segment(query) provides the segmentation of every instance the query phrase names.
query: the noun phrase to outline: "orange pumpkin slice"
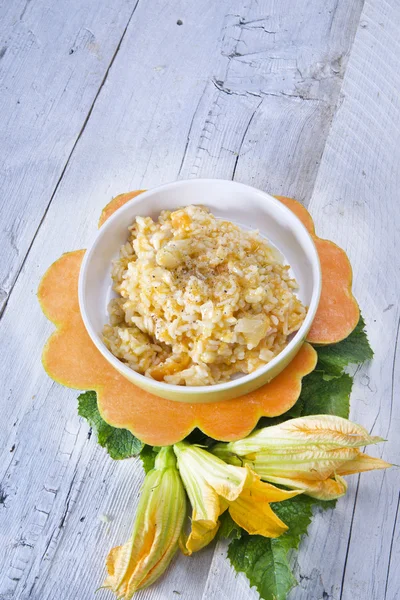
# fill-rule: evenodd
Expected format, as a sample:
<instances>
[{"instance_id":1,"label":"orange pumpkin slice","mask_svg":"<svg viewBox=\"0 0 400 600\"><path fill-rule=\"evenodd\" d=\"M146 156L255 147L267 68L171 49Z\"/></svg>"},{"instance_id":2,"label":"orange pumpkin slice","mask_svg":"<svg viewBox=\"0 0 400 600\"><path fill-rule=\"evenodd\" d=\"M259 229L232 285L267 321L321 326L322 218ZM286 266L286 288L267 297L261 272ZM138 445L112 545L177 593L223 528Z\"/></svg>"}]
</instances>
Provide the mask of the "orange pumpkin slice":
<instances>
[{"instance_id":1,"label":"orange pumpkin slice","mask_svg":"<svg viewBox=\"0 0 400 600\"><path fill-rule=\"evenodd\" d=\"M38 292L38 296L43 312L58 328L48 340L43 353L43 364L50 377L61 384L77 389L96 390L98 397L98 406L104 420L116 427L128 429L142 441L152 445L169 445L181 440L197 427L214 439L228 441L239 439L249 434L262 416L272 417L282 414L291 408L299 397L302 378L316 368L317 354L311 345L305 343L288 367L272 381L256 391L236 399L203 404L185 404L160 398L140 389L121 376L105 359L93 344L86 330L81 317L78 300L78 278L84 250L66 253L50 267L42 279Z\"/></svg>"},{"instance_id":2,"label":"orange pumpkin slice","mask_svg":"<svg viewBox=\"0 0 400 600\"><path fill-rule=\"evenodd\" d=\"M315 233L315 228L311 215L304 206L294 199L278 196L276 197L287 206L303 223L313 238L320 259L322 275L322 287L320 300L317 312L307 338L308 341L314 344L329 344L336 343L348 337L357 325L360 316L358 304L352 293L352 270L350 262L344 250L331 241L319 238Z\"/></svg>"},{"instance_id":3,"label":"orange pumpkin slice","mask_svg":"<svg viewBox=\"0 0 400 600\"><path fill-rule=\"evenodd\" d=\"M99 221L98 225L99 229L107 219L115 212L127 202L146 190L136 190L128 193L121 194L113 198L105 207L102 211Z\"/></svg>"},{"instance_id":4,"label":"orange pumpkin slice","mask_svg":"<svg viewBox=\"0 0 400 600\"><path fill-rule=\"evenodd\" d=\"M172 444L184 438L196 427L215 439L230 441L246 436L254 427L261 416L273 417L282 414L291 408L300 394L302 377L315 368L317 358L315 350L306 342L288 367L272 381L258 390L237 399L205 404L184 405L154 396L134 386L113 369L98 351L89 338L80 315L77 293L79 272L84 250L65 254L49 268L40 285L38 296L44 313L57 326L57 330L48 341L43 352L43 362L46 370L53 379L69 387L80 389L92 389L97 392L100 412L105 420L114 426L128 429L146 443L157 445ZM298 202L289 198L279 197L300 219L314 238L321 261L323 284L320 304L308 339L314 343L333 343L345 338L351 333L358 321L359 313L357 304L351 292L351 266L345 253L333 243L316 237L313 221L307 210ZM119 208L142 191L135 191L117 196L104 208L99 223L99 227Z\"/></svg>"}]
</instances>

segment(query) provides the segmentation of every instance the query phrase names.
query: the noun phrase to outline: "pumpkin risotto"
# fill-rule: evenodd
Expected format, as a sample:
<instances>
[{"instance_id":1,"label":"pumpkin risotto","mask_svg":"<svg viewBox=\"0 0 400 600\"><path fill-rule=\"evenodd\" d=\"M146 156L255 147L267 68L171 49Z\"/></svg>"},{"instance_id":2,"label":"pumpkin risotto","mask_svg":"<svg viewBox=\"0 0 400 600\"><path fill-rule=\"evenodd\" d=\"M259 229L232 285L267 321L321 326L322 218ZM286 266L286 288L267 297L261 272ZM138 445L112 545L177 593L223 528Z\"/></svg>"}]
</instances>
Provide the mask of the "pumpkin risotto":
<instances>
[{"instance_id":1,"label":"pumpkin risotto","mask_svg":"<svg viewBox=\"0 0 400 600\"><path fill-rule=\"evenodd\" d=\"M112 353L134 370L151 378L171 384L200 386L226 382L239 373L247 374L264 365L283 350L288 342L288 336L299 329L307 311L295 294L297 284L289 275L289 266L283 265L276 251L255 231L245 231L228 221L217 219L203 206L189 206L172 212L163 210L156 222L149 217L137 217L129 229L129 241L120 249L120 258L113 264L112 276L117 296L109 304L110 324L105 325L103 333L105 343Z\"/></svg>"}]
</instances>

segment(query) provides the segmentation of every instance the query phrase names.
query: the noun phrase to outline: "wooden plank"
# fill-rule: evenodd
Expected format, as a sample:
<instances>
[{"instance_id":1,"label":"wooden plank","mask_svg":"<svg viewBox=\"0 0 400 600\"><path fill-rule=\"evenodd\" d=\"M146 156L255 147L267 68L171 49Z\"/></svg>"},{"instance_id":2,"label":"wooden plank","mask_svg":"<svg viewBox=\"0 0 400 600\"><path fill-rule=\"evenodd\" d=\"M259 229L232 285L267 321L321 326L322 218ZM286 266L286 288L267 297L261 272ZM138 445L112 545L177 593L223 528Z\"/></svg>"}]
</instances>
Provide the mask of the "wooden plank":
<instances>
[{"instance_id":1,"label":"wooden plank","mask_svg":"<svg viewBox=\"0 0 400 600\"><path fill-rule=\"evenodd\" d=\"M276 194L295 195L300 201L308 200L313 187L320 159L338 97L344 71L362 6L360 1L325 3L323 12L319 1L313 1L295 5L289 0L277 4L269 1L249 3L246 7L239 2L232 4L222 34L220 51L223 58L213 70L211 80L196 111L188 135L188 143L184 161L179 172L179 177L212 177L233 178Z\"/></svg>"},{"instance_id":2,"label":"wooden plank","mask_svg":"<svg viewBox=\"0 0 400 600\"><path fill-rule=\"evenodd\" d=\"M139 4L122 45L81 138L63 180L56 193L11 295L0 325L3 347L0 376L8 395L1 399L5 435L0 438L0 480L5 500L0 512L0 534L5 549L0 558L0 597L44 599L89 597L102 581L106 554L112 546L129 538L142 473L134 461L116 464L106 457L93 438L87 441L87 429L76 415L76 392L62 389L47 378L40 364L41 349L52 328L44 319L35 297L40 278L49 264L65 250L85 246L95 230L100 210L114 192L149 183L146 179L159 183L157 170L172 163L178 171L192 114L181 111L186 104L193 111L200 98L224 20L226 6L216 9L214 2L192 3L178 15L161 1ZM153 598L171 597L174 591L188 589L186 597L195 600L201 596L212 555L212 548L194 560L179 557L169 578L165 578L150 591ZM97 516L105 511L113 517L108 536ZM184 26L176 25L179 17L184 18ZM210 39L205 46L198 39ZM97 596L106 597L108 592L102 591ZM178 101L173 92L179 90Z\"/></svg>"},{"instance_id":3,"label":"wooden plank","mask_svg":"<svg viewBox=\"0 0 400 600\"><path fill-rule=\"evenodd\" d=\"M137 0L104 0L99 3L86 0L79 2L72 0L56 4L50 0L31 1L26 0L1 3L0 18L3 35L0 45L0 134L2 155L0 161L1 210L0 314L24 259L75 145L81 134L102 82L113 59L127 24L137 4Z\"/></svg>"},{"instance_id":4,"label":"wooden plank","mask_svg":"<svg viewBox=\"0 0 400 600\"><path fill-rule=\"evenodd\" d=\"M335 105L361 2L338 2L319 15L320 3L312 2L298 9L286 3L259 2L259 9L242 4L188 1L179 11L157 1L139 4L124 40L18 280L1 324L1 335L8 343L0 373L10 392L4 411L6 435L0 462L6 509L0 512L0 529L5 551L0 558L0 592L7 598L38 598L42 599L87 597L97 587L106 550L128 537L141 475L134 461L111 463L86 435L87 429L76 416L75 395L47 381L39 366L40 349L51 328L44 322L33 296L41 273L64 250L85 245L94 229L95 217L111 195L130 188L157 184L178 177L209 176L233 177L276 192L282 191L305 198L311 193ZM331 518L318 519L309 539L303 544L300 571L302 583L293 598L336 597L340 590L347 539L337 535L349 531L352 514L350 504L342 502ZM174 598L173 591L185 591L185 598L227 598L256 598L242 577L236 578L217 547L206 583L211 554L210 550L192 559L180 558L161 583L137 596L144 598ZM356 254L365 250L366 239L375 252L379 231L371 242L376 204L349 208L349 217L332 232L326 218L332 209L327 202L319 209L319 192L313 196L313 208L323 231ZM346 210L356 191L361 194L370 183L354 183L352 156L359 146L347 146L349 166L343 174L340 153L329 144L316 190L345 189ZM349 581L349 565L361 560L351 541L342 598L349 598L359 583ZM382 300L384 287L368 289L356 282L359 298L369 294L371 304L364 309L371 325L373 289ZM370 285L368 270L360 254L354 266L360 281ZM374 376L377 387L389 374L389 367L378 358L379 367ZM276 56L269 60L272 35L284 38ZM355 396L371 405L368 387L359 383ZM393 517L385 528L393 537L393 558L398 547ZM358 530L358 547L362 547L356 507L351 539ZM109 530L97 518L104 513L113 517ZM383 184L380 173L371 166L373 185ZM237 56L246 44L250 48L251 60ZM378 148L389 164L395 151ZM394 594L396 580L390 577L387 594ZM293 59L301 55L303 62L297 74ZM348 226L362 222L357 236ZM366 134L361 154L366 153L370 139ZM364 66L355 90L368 72ZM330 571L338 563L336 554L342 558L338 571ZM380 419L389 417L383 403ZM396 186L384 181L391 195ZM386 311L384 319L393 318L393 310ZM377 324L371 333L379 342ZM234 50L236 34L243 36ZM338 119L348 101L345 95ZM383 110L395 116L389 104ZM375 128L377 116L369 113ZM361 479L373 482L375 475ZM375 487L368 494L375 499Z\"/></svg>"},{"instance_id":5,"label":"wooden plank","mask_svg":"<svg viewBox=\"0 0 400 600\"><path fill-rule=\"evenodd\" d=\"M400 183L399 157L400 131L400 100L396 91L400 84L398 68L400 13L399 4L394 1L382 2L368 0L365 5L342 90L343 101L334 121L322 160L310 206L320 232L347 248L354 270L354 288L367 322L369 336L375 352L373 361L359 370L353 392L351 418L389 440L384 446L368 449L369 453L399 464L400 457L399 426L399 306L398 237L400 226L398 195ZM299 573L302 580L301 590L292 595L297 600L321 597L349 600L396 600L399 596L400 578L395 559L399 556L399 479L397 469L351 478L350 492L328 519L325 515L315 519L310 531L310 537L301 547Z\"/></svg>"}]
</instances>

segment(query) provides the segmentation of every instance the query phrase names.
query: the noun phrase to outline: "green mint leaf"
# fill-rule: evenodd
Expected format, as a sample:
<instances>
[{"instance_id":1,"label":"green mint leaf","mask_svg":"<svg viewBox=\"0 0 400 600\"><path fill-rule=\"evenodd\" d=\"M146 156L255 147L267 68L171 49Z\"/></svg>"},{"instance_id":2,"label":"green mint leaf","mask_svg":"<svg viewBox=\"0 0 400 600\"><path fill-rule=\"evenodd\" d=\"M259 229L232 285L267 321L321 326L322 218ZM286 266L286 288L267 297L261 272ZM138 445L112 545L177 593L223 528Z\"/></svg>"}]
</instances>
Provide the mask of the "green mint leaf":
<instances>
[{"instance_id":1,"label":"green mint leaf","mask_svg":"<svg viewBox=\"0 0 400 600\"><path fill-rule=\"evenodd\" d=\"M220 517L220 521L221 525L218 531L219 538L240 539L244 532L242 528L233 520L228 511L225 511Z\"/></svg>"},{"instance_id":2,"label":"green mint leaf","mask_svg":"<svg viewBox=\"0 0 400 600\"><path fill-rule=\"evenodd\" d=\"M278 539L271 539L256 535L245 535L231 542L228 549L228 558L236 571L245 573L251 586L256 588L261 598L265 600L286 600L288 592L298 583L292 573L287 557L288 552L285 546L279 543Z\"/></svg>"},{"instance_id":3,"label":"green mint leaf","mask_svg":"<svg viewBox=\"0 0 400 600\"><path fill-rule=\"evenodd\" d=\"M359 321L356 327L348 337L339 343L325 346L321 346L317 348L318 356L318 363L316 369L324 372L326 379L338 377L343 373L344 368L352 364L357 365L373 358L373 352L370 346L365 329L365 323L361 315Z\"/></svg>"},{"instance_id":4,"label":"green mint leaf","mask_svg":"<svg viewBox=\"0 0 400 600\"><path fill-rule=\"evenodd\" d=\"M288 531L278 538L279 542L289 549L298 548L301 538L307 531L308 526L312 520L313 510L317 507L325 510L334 508L337 500L326 501L320 500L304 495L300 495L283 502L277 503L271 503L271 507L279 517L288 527Z\"/></svg>"},{"instance_id":5,"label":"green mint leaf","mask_svg":"<svg viewBox=\"0 0 400 600\"><path fill-rule=\"evenodd\" d=\"M111 457L116 460L133 457L138 455L143 445L129 430L116 428L106 423L102 418L98 409L96 392L92 391L88 391L79 395L78 400L78 414L86 419L91 427L96 431L98 443L105 448Z\"/></svg>"},{"instance_id":6,"label":"green mint leaf","mask_svg":"<svg viewBox=\"0 0 400 600\"><path fill-rule=\"evenodd\" d=\"M287 549L293 548L297 548L300 542L301 536L306 533L312 517L312 508L315 504L316 500L308 496L300 495L286 501L277 503L272 503L271 507L281 520L289 527L288 531L278 538L280 543Z\"/></svg>"},{"instance_id":7,"label":"green mint leaf","mask_svg":"<svg viewBox=\"0 0 400 600\"><path fill-rule=\"evenodd\" d=\"M194 444L202 445L206 446L209 442L211 438L210 438L199 429L195 428L185 439L185 441L191 444L196 445Z\"/></svg>"},{"instance_id":8,"label":"green mint leaf","mask_svg":"<svg viewBox=\"0 0 400 600\"><path fill-rule=\"evenodd\" d=\"M339 377L328 381L324 377L324 373L319 371L314 371L303 379L302 388L300 399L302 406L301 416L305 416L317 414L326 414L339 416L345 418L349 418L350 397L353 380L351 376L347 374L343 374Z\"/></svg>"},{"instance_id":9,"label":"green mint leaf","mask_svg":"<svg viewBox=\"0 0 400 600\"><path fill-rule=\"evenodd\" d=\"M289 591L298 584L293 575L288 559L288 551L298 548L302 535L306 534L308 526L311 522L313 507L321 507L325 509L334 507L336 501L322 502L306 496L300 495L284 502L270 504L276 513L289 527L288 531L278 538L274 539L265 538L261 536L250 536L244 533L240 539L235 539L229 544L228 557L236 571L244 572L249 580L251 586L255 586L262 599L267 600L285 600Z\"/></svg>"},{"instance_id":10,"label":"green mint leaf","mask_svg":"<svg viewBox=\"0 0 400 600\"><path fill-rule=\"evenodd\" d=\"M142 461L144 470L146 474L154 468L155 464L155 460L158 453L159 449L158 447L154 447L147 445L143 445L143 446L140 452L140 457Z\"/></svg>"},{"instance_id":11,"label":"green mint leaf","mask_svg":"<svg viewBox=\"0 0 400 600\"><path fill-rule=\"evenodd\" d=\"M353 332L342 342L316 348L318 355L318 362L315 370L303 379L301 395L294 406L287 412L280 416L272 418L262 418L259 422L257 428L278 424L289 419L315 414L331 414L347 418L349 414L349 406L352 383L352 377L342 371L351 364L360 364L373 357L373 352L370 346L365 330L365 323L361 315L359 321Z\"/></svg>"},{"instance_id":12,"label":"green mint leaf","mask_svg":"<svg viewBox=\"0 0 400 600\"><path fill-rule=\"evenodd\" d=\"M287 594L297 583L292 573L288 559L288 551L298 548L301 538L306 532L311 521L314 507L326 509L335 507L335 501L323 502L304 495L300 495L287 501L270 505L276 513L288 526L288 531L277 539L269 539L259 536L250 536L245 533L231 542L228 551L228 558L235 569L245 573L251 586L255 586L263 600L286 600ZM285 414L272 419L264 418L260 420L258 427L277 424L288 419L315 414L330 414L348 418L350 397L353 379L350 375L344 373L344 369L351 364L359 364L372 358L373 354L366 335L364 322L361 316L358 325L348 338L337 344L318 348L318 362L317 369L303 379L301 395L295 405ZM221 534L229 533L229 521L221 525Z\"/></svg>"}]
</instances>

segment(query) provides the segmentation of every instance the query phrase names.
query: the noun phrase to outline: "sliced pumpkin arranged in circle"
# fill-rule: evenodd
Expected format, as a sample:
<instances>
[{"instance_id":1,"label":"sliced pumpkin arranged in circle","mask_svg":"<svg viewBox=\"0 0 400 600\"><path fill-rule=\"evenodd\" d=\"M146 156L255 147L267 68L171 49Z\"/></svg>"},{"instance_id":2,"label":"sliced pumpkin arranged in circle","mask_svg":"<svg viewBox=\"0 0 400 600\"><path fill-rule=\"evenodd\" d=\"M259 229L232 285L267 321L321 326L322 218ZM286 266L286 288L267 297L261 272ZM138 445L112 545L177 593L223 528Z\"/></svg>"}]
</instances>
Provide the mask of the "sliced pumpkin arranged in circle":
<instances>
[{"instance_id":1,"label":"sliced pumpkin arranged in circle","mask_svg":"<svg viewBox=\"0 0 400 600\"><path fill-rule=\"evenodd\" d=\"M144 391L128 381L111 366L93 344L82 321L78 300L78 278L84 250L65 254L49 268L43 278L38 291L38 296L43 312L58 328L48 340L43 353L43 364L50 377L63 385L77 389L93 390L97 392L99 410L105 421L116 427L128 429L142 441L152 445L169 445L181 440L197 427L209 436L222 441L238 440L250 433L262 416L272 417L282 414L292 407L300 395L302 378L316 367L317 353L310 344L305 343L288 367L269 383L257 390L237 399L201 404L185 404L161 398Z\"/></svg>"},{"instance_id":2,"label":"sliced pumpkin arranged in circle","mask_svg":"<svg viewBox=\"0 0 400 600\"><path fill-rule=\"evenodd\" d=\"M202 404L183 404L158 397L142 390L120 375L106 360L91 341L81 318L78 299L78 280L84 249L65 254L48 269L40 284L38 296L43 312L57 327L45 346L43 353L43 364L50 377L61 384L75 389L96 391L100 413L106 422L116 427L127 429L144 442L153 445L169 445L184 439L196 426L212 438L223 441L230 441L242 438L249 434L262 416L271 417L285 413L294 405L300 395L302 378L315 369L318 354L309 343L305 343L290 364L272 381L253 392L236 399ZM332 243L315 236L312 218L301 204L289 198L279 198L299 217L313 237L321 260L323 282L321 300L309 337L313 343L335 343L350 334L358 322L358 306L351 292L351 268L345 252ZM99 223L99 227L119 208L141 192L137 191L117 196L104 208Z\"/></svg>"}]
</instances>

